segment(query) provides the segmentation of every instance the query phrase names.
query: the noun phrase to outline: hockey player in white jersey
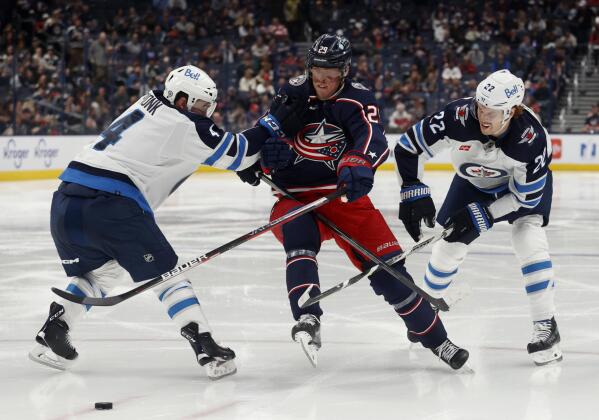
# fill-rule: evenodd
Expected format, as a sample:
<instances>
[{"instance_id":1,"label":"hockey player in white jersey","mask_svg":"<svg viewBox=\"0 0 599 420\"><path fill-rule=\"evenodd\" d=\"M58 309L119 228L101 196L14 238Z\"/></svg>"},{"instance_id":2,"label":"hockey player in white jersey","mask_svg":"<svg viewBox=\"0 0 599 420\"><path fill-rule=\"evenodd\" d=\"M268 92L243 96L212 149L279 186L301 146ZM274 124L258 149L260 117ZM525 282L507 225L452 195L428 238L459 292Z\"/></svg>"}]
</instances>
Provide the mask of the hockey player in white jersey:
<instances>
[{"instance_id":1,"label":"hockey player in white jersey","mask_svg":"<svg viewBox=\"0 0 599 420\"><path fill-rule=\"evenodd\" d=\"M522 105L525 89L522 80L504 69L491 74L478 85L475 98L464 98L451 102L442 110L418 122L400 137L394 151L402 187L399 217L414 240L421 238L421 220L429 227L434 227L435 219L444 227L453 226L453 230L446 239L435 244L424 277L424 287L431 295L442 296L458 273L458 268L465 258L470 243L498 222L507 221L512 225L512 244L520 265L533 322L533 336L526 349L537 365L563 360L559 345L560 337L555 319L554 291L555 283L544 226L548 225L552 198L552 175L548 166L551 160L552 148L548 133L531 110ZM450 148L451 161L456 173L442 206L437 215L428 186L423 183L422 162L445 148Z\"/></svg>"},{"instance_id":2,"label":"hockey player in white jersey","mask_svg":"<svg viewBox=\"0 0 599 420\"><path fill-rule=\"evenodd\" d=\"M199 68L189 65L173 70L166 78L164 91L151 91L144 95L100 134L98 140L79 153L59 178L63 181L53 196L51 211L51 232L64 269L70 281L67 290L78 295L101 297L115 286L126 270L135 282L150 279L170 270L177 265L178 257L156 224L153 213L169 195L202 164L235 171L246 169L258 161L262 147L268 142L271 152L290 150L287 145L275 138L293 133L296 116L302 114L299 105L284 97L274 101L270 113L262 118L257 126L237 134L223 131L210 118L217 104L217 88L211 78ZM212 380L235 373L234 351L216 344L202 312L199 301L189 280L178 277L154 289L156 295L193 349L197 359ZM70 332L85 312L91 308L61 300L51 303L49 317L36 337L37 345L30 353L31 360L59 369L66 369L79 355L71 343Z\"/></svg>"}]
</instances>

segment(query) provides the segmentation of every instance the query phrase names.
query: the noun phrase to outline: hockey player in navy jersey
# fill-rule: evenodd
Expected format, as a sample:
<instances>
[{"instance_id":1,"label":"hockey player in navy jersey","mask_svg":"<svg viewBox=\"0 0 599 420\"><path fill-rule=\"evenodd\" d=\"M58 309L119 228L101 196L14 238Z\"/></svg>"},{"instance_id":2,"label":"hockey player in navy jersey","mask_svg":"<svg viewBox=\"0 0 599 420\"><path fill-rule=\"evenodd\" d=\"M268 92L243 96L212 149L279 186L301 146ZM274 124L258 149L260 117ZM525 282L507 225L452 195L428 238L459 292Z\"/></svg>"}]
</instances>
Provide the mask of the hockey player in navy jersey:
<instances>
[{"instance_id":1,"label":"hockey player in navy jersey","mask_svg":"<svg viewBox=\"0 0 599 420\"><path fill-rule=\"evenodd\" d=\"M257 161L263 144L268 140L271 150L278 148L271 138L272 121L278 121L278 131L292 135L293 131L286 131L302 112L294 103L277 100L269 115L262 118L259 125L237 134L223 131L210 118L217 104L217 88L211 78L199 68L189 65L173 70L166 78L164 91L150 91L123 113L71 162L59 178L63 181L53 196L51 211L51 232L64 269L71 281L66 290L79 295L101 297L113 288L126 270L135 282L150 279L167 272L177 265L178 257L155 222L154 212L170 194L202 164L229 170L243 170ZM236 372L234 351L220 346L213 339L190 281L180 276L162 284L153 290L171 318L191 345L200 365L204 366L209 377L214 380ZM79 355L71 343L70 331L89 308L60 299L51 303L49 317L36 337L37 345L30 353L31 360L59 369L66 369Z\"/></svg>"},{"instance_id":2,"label":"hockey player in navy jersey","mask_svg":"<svg viewBox=\"0 0 599 420\"><path fill-rule=\"evenodd\" d=\"M467 254L469 244L496 224L505 220L512 225L512 244L520 264L533 322L533 335L527 349L536 364L540 365L563 359L559 344L560 338L555 318L554 291L555 283L544 226L548 225L552 198L552 174L549 168L552 154L552 146L548 133L531 110L522 105L525 92L523 81L506 70L500 70L490 75L478 85L475 98L465 98L454 101L438 112L418 122L400 137L394 151L398 170L402 183L399 216L407 230L415 241L421 237L421 221L432 228L436 220L444 227L453 226L453 231L446 239L435 244L424 278L424 286L431 295L440 296L450 286ZM423 183L420 162L449 147L452 163L456 172L446 197L438 213L430 196L430 188Z\"/></svg>"},{"instance_id":3,"label":"hockey player in navy jersey","mask_svg":"<svg viewBox=\"0 0 599 420\"><path fill-rule=\"evenodd\" d=\"M293 150L293 156L287 167L277 169L272 175L274 182L288 191L299 201L306 203L324 195L340 186L346 186L348 202L337 200L320 208L318 212L330 220L351 237L381 258L386 259L401 253L400 245L380 213L367 196L373 186L375 169L386 160L389 152L377 103L371 91L348 77L351 59L351 45L345 37L325 34L318 38L309 50L306 61L306 74L292 79L282 88L282 94L305 101L309 104L298 133L289 140ZM346 253L353 265L362 272L373 263L355 250L312 214L298 218L273 231L286 252L286 282L292 314L297 323L292 327L292 338L300 343L313 365L317 360L317 350L321 347L320 320L323 313L319 304L300 309L297 299L310 287L312 296L318 293L320 288L317 259L322 242L331 239ZM383 270L370 276L371 285L375 293L382 296L401 318L413 336L454 369L459 369L467 360L469 353L451 342L438 315L422 297L413 292ZM271 211L271 219L276 219L299 205L297 201L280 196ZM411 279L402 262L393 267ZM263 153L263 164L267 167L273 166L267 154ZM251 182L252 177L250 172L244 180Z\"/></svg>"}]
</instances>

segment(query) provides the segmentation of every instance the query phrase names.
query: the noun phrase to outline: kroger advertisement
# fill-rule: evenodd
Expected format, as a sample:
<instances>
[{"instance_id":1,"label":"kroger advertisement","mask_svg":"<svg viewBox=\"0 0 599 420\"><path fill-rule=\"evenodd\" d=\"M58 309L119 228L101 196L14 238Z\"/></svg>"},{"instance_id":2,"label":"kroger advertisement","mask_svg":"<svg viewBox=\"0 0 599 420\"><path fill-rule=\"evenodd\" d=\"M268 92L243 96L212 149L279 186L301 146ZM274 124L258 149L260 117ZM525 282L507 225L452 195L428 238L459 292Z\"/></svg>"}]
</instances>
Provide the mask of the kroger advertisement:
<instances>
[{"instance_id":1,"label":"kroger advertisement","mask_svg":"<svg viewBox=\"0 0 599 420\"><path fill-rule=\"evenodd\" d=\"M97 140L97 136L20 136L8 137L0 137L0 180L6 180L48 178L54 177L58 171L62 170L83 146ZM552 168L556 170L599 170L599 135L571 134L552 134L553 154ZM441 153L428 161L427 166L433 169L446 169L449 162L448 153ZM400 134L388 134L390 147L393 147ZM393 160L391 155L384 169L391 169Z\"/></svg>"}]
</instances>

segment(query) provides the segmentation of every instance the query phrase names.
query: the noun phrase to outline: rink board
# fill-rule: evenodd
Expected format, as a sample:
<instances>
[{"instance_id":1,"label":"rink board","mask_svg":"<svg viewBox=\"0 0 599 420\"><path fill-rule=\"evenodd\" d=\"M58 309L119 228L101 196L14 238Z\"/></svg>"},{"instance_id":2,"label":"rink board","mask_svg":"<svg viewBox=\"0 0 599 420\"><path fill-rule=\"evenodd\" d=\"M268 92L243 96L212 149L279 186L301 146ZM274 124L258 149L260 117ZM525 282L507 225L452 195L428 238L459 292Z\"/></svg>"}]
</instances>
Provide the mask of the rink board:
<instances>
[{"instance_id":1,"label":"rink board","mask_svg":"<svg viewBox=\"0 0 599 420\"><path fill-rule=\"evenodd\" d=\"M47 179L56 178L82 147L97 140L98 136L0 136L0 181ZM573 134L552 134L553 157L551 169L559 170L599 171L599 157L597 151L599 147L599 135ZM425 165L425 169L432 170L451 170L451 166L448 152L444 152L429 160ZM394 161L391 153L389 159L381 166L379 170L394 170ZM389 134L388 139L392 149L400 134ZM201 166L198 171L219 171L211 167Z\"/></svg>"}]
</instances>

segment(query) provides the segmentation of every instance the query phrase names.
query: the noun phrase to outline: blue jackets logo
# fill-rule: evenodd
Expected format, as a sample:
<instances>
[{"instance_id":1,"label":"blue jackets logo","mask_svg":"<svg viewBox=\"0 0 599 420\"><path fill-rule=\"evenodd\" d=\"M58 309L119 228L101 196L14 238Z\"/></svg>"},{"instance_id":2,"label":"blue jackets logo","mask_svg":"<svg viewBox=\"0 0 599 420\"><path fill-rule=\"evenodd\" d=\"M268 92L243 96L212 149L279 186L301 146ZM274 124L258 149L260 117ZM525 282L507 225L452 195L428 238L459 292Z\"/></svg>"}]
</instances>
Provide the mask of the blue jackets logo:
<instances>
[{"instance_id":1,"label":"blue jackets logo","mask_svg":"<svg viewBox=\"0 0 599 420\"><path fill-rule=\"evenodd\" d=\"M186 69L184 75L185 76L191 78L195 80L199 80L200 76L200 72L195 73L189 69Z\"/></svg>"},{"instance_id":2,"label":"blue jackets logo","mask_svg":"<svg viewBox=\"0 0 599 420\"><path fill-rule=\"evenodd\" d=\"M518 94L518 89L517 85L514 85L511 90L506 88L504 91L506 95L507 98L509 98L517 94Z\"/></svg>"},{"instance_id":3,"label":"blue jackets logo","mask_svg":"<svg viewBox=\"0 0 599 420\"><path fill-rule=\"evenodd\" d=\"M296 164L305 159L322 162L333 171L335 170L335 161L338 160L347 145L344 133L342 129L332 124L327 123L324 119L319 123L311 123L306 125L294 138L294 148L298 156L295 162Z\"/></svg>"}]
</instances>

